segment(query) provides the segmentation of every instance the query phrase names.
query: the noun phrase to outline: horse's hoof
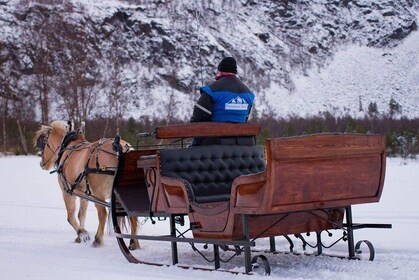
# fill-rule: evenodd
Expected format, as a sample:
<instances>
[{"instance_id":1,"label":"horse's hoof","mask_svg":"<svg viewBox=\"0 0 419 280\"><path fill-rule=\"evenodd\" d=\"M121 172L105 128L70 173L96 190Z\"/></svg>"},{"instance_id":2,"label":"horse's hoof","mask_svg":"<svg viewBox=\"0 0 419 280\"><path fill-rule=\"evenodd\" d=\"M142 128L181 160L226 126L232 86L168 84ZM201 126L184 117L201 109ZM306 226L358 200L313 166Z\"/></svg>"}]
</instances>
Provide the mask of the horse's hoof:
<instances>
[{"instance_id":1,"label":"horse's hoof","mask_svg":"<svg viewBox=\"0 0 419 280\"><path fill-rule=\"evenodd\" d=\"M138 241L130 241L129 250L132 250L141 249L140 245Z\"/></svg>"},{"instance_id":2,"label":"horse's hoof","mask_svg":"<svg viewBox=\"0 0 419 280\"><path fill-rule=\"evenodd\" d=\"M81 234L81 236L80 237L83 242L86 242L90 240L90 237L88 233L86 232L85 234Z\"/></svg>"},{"instance_id":3,"label":"horse's hoof","mask_svg":"<svg viewBox=\"0 0 419 280\"><path fill-rule=\"evenodd\" d=\"M76 243L81 243L81 240L79 236L74 240L75 242Z\"/></svg>"},{"instance_id":4,"label":"horse's hoof","mask_svg":"<svg viewBox=\"0 0 419 280\"><path fill-rule=\"evenodd\" d=\"M93 247L97 248L103 246L103 242L100 241L96 239L95 240L92 244Z\"/></svg>"},{"instance_id":5,"label":"horse's hoof","mask_svg":"<svg viewBox=\"0 0 419 280\"><path fill-rule=\"evenodd\" d=\"M78 236L75 241L77 243L86 242L90 240L90 236L86 230L82 229L78 231Z\"/></svg>"}]
</instances>

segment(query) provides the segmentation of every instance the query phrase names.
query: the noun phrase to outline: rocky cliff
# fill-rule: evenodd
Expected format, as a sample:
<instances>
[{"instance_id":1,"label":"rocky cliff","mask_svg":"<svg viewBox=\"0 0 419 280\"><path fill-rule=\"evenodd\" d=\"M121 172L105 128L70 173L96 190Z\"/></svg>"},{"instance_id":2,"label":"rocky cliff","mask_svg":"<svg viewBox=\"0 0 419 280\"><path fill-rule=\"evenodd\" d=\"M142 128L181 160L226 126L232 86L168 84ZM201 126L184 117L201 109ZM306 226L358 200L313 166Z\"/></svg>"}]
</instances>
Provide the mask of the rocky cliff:
<instances>
[{"instance_id":1,"label":"rocky cliff","mask_svg":"<svg viewBox=\"0 0 419 280\"><path fill-rule=\"evenodd\" d=\"M104 114L107 103L104 92L113 93L116 80L121 86L118 97L128 104L120 104L119 112L126 114L186 118L190 115L193 103L199 95L197 88L213 78L217 64L223 56L235 56L239 65L239 74L248 85L258 93L257 114L275 113L281 102L269 97L277 92L286 92L291 100L298 87L295 76L308 76L313 69L320 71L332 62L337 52L354 45L373 49L390 50L399 46L404 39L417 30L416 12L419 8L418 0L291 0L287 1L249 0L232 1L220 0L185 1L179 0L131 1L2 1L0 3L0 48L2 59L3 80L7 78L12 68L19 73L18 87L27 91L41 91L39 78L43 76L50 85L42 89L49 92L44 102L50 102L50 115L72 115L69 110L61 111L68 95L83 92L82 88L62 94L77 81L68 83L70 73L81 72L78 83L88 83L84 90L94 93L95 107L84 108L87 116Z\"/></svg>"}]
</instances>

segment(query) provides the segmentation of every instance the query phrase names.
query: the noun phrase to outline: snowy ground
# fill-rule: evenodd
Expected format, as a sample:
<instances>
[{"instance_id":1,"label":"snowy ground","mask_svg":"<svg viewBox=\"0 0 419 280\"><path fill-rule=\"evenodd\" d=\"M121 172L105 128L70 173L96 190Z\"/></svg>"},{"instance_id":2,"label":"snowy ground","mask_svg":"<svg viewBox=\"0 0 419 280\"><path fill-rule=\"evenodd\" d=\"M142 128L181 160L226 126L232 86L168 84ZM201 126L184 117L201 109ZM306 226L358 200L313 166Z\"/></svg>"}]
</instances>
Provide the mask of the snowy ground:
<instances>
[{"instance_id":1,"label":"snowy ground","mask_svg":"<svg viewBox=\"0 0 419 280\"><path fill-rule=\"evenodd\" d=\"M358 206L353 209L355 222L392 223L394 229L368 229L355 232L355 240L368 239L376 246L376 259L372 262L364 260L354 261L326 257L300 256L280 254L268 257L273 268L272 276L262 276L262 271L258 271L252 276L189 270L173 267L159 267L129 264L121 253L114 237L110 235L105 236L105 246L101 248L93 248L90 243L77 244L73 242L75 234L66 221L65 211L56 179L56 175L52 175L39 169L39 159L35 157L12 157L0 157L1 196L0 201L0 263L1 279L41 279L45 280L86 279L213 279L221 278L230 279L419 279L419 242L416 238L419 234L419 187L419 160L405 161L398 159L388 159L386 180L383 194L380 203ZM170 245L165 243L142 242L143 248L139 253L143 257L170 263ZM187 247L180 245L180 263L187 264L206 265L203 261ZM95 208L91 205L88 211L87 228L93 236L97 223ZM165 224L154 226L148 221L141 227L143 232L161 234ZM332 249L332 253L344 253L346 243ZM278 239L278 249L285 250L288 244L282 239ZM231 266L240 266L241 259L237 259ZM267 246L266 239L257 243L261 246ZM302 251L299 243L296 249Z\"/></svg>"}]
</instances>

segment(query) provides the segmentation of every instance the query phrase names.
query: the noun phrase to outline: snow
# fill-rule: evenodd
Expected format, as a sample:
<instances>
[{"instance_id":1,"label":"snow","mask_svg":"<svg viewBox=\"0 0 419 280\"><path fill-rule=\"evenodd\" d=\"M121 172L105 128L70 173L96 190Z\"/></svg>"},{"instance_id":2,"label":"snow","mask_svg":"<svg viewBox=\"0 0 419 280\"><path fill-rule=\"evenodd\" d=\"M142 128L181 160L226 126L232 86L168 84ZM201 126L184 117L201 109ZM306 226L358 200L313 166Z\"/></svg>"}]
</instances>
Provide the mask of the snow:
<instances>
[{"instance_id":1,"label":"snow","mask_svg":"<svg viewBox=\"0 0 419 280\"><path fill-rule=\"evenodd\" d=\"M293 115L303 116L311 116L328 111L337 116L346 114L362 117L367 113L370 102L375 102L381 116L389 113L389 102L392 97L402 106L402 115L411 118L418 117L419 85L419 32L412 32L400 45L394 48L387 48L381 49L355 45L348 45L337 52L326 67L318 69L313 68L305 75L293 75L293 81L296 87L292 93L274 83L267 91L266 99L271 101L275 115L282 117ZM359 111L360 98L362 103L363 111ZM264 103L259 105L264 108Z\"/></svg>"},{"instance_id":2,"label":"snow","mask_svg":"<svg viewBox=\"0 0 419 280\"><path fill-rule=\"evenodd\" d=\"M263 276L262 269L257 270L254 275L249 276L192 270L186 270L174 266L168 267L158 267L128 263L120 251L113 234L105 235L105 245L100 248L92 248L91 242L79 244L74 243L75 233L66 220L66 214L56 176L41 170L39 166L39 158L31 156L0 157L0 177L2 178L0 204L0 269L3 279L41 279L46 280L89 279L216 279L221 277L225 279L393 279L419 279L419 243L416 238L419 234L419 205L417 201L419 194L417 183L419 179L419 160L405 160L397 158L388 158L385 185L380 203L353 206L354 222L379 223L393 223L393 229L367 229L355 231L355 240L369 239L374 245L377 254L373 263L366 260L357 261L335 258L285 254L267 255L273 270L271 276ZM141 257L170 264L170 244L147 241L142 241L143 249L135 253ZM179 248L180 263L201 266L208 265L184 243ZM141 227L141 232L149 234L166 234L168 226L165 221L153 226L148 219ZM97 226L96 209L90 205L86 227L92 237ZM345 255L346 243L334 247L326 252ZM230 268L243 272L241 256L230 264ZM285 251L288 245L283 238L277 238L277 248ZM257 246L268 247L267 239L259 240ZM302 251L301 244L296 242L296 251Z\"/></svg>"},{"instance_id":3,"label":"snow","mask_svg":"<svg viewBox=\"0 0 419 280\"><path fill-rule=\"evenodd\" d=\"M199 96L198 87L213 80L213 73L221 56L232 55L238 59L238 72L243 80L256 95L256 109L259 115L273 115L277 117L318 115L328 111L336 116L347 115L362 118L367 112L369 102L375 102L381 115L387 114L391 97L402 106L401 115L410 118L418 118L419 88L419 31L413 31L403 40L389 40L389 36L399 28L405 29L418 12L418 1L346 1L349 8L342 8L338 1L296 1L291 5L295 11L288 11L291 18L277 15L283 10L283 1L254 1L255 5L245 5L248 1L137 1L97 0L71 0L77 7L63 18L77 25L85 26L90 36L96 36L104 53L110 52L112 43L117 41L124 42L122 52L131 59L131 65L123 73L136 78L137 88L132 94L133 103L128 108L127 119L131 116L137 119L146 116L164 119L169 115L184 120L189 120L195 101ZM16 14L23 13L24 9L18 7L19 0L11 0L8 5L0 5L1 39L13 42L20 49L25 43L25 22L17 19ZM118 12L127 15L134 25L132 29L124 27L124 22L108 22ZM181 91L171 89L166 77L177 73ZM68 118L55 104L51 104L51 119ZM151 36L142 34L139 24L150 27ZM169 45L169 56L161 51L161 43ZM168 114L166 107L171 103L178 109ZM396 16L382 16L387 12L394 12ZM265 43L258 35L269 36ZM35 12L29 15L39 20L39 15ZM99 27L104 29L97 35L94 30ZM99 63L109 66L109 61L105 59ZM363 111L358 111L361 99ZM22 60L28 60L27 56L22 55ZM109 34L113 34L109 40L105 40ZM33 84L29 78L27 85ZM316 54L310 53L312 47Z\"/></svg>"}]
</instances>

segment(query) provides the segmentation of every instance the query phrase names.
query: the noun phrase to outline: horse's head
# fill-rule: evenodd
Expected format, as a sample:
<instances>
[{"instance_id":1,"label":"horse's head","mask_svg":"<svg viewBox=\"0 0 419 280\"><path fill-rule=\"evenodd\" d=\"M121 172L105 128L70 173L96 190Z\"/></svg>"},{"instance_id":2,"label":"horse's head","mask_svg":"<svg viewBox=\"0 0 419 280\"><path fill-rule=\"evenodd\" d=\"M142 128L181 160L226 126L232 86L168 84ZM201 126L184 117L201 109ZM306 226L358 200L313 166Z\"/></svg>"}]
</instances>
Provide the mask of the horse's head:
<instances>
[{"instance_id":1,"label":"horse's head","mask_svg":"<svg viewBox=\"0 0 419 280\"><path fill-rule=\"evenodd\" d=\"M41 162L40 164L42 169L48 170L52 168L55 162L63 139L66 134L73 129L73 125L71 122L59 121L55 121L49 126L42 125L40 129L37 132L33 142L35 147L38 151L38 153L41 157Z\"/></svg>"}]
</instances>

